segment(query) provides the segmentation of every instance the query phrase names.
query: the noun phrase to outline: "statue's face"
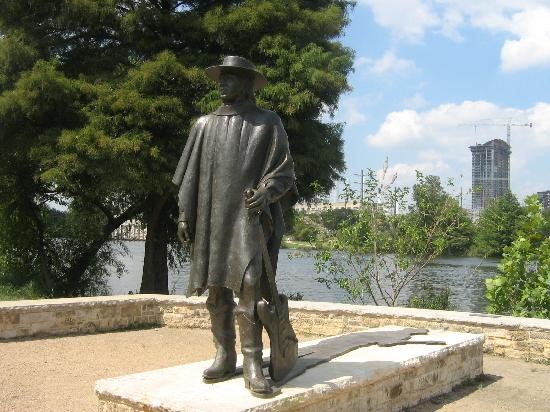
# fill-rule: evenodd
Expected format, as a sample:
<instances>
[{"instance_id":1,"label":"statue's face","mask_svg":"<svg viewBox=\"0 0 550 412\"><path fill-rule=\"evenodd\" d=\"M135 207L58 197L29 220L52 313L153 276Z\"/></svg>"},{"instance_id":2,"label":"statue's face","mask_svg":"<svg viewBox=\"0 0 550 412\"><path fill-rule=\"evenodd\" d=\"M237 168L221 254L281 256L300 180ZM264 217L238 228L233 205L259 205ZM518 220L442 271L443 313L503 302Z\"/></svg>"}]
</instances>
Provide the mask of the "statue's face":
<instances>
[{"instance_id":1,"label":"statue's face","mask_svg":"<svg viewBox=\"0 0 550 412\"><path fill-rule=\"evenodd\" d=\"M221 72L219 79L219 87L221 98L224 103L231 103L235 102L244 95L244 89L245 83L244 79L240 76L236 74L227 72L225 73Z\"/></svg>"}]
</instances>

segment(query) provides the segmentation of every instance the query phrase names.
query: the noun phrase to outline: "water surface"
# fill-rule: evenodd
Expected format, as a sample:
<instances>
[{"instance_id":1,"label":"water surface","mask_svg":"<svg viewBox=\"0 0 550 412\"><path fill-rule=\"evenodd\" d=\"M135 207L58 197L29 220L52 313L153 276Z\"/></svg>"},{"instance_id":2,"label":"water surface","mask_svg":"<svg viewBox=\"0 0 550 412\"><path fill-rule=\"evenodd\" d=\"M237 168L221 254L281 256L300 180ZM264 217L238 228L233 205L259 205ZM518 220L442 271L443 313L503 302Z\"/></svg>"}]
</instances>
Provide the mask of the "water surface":
<instances>
[{"instance_id":1,"label":"water surface","mask_svg":"<svg viewBox=\"0 0 550 412\"><path fill-rule=\"evenodd\" d=\"M425 283L437 288L448 286L451 292L451 304L454 310L473 312L485 312L487 302L484 296L485 284L485 279L495 275L498 259L484 259L469 257L442 257L424 269L412 283L402 291L402 295L399 301L402 306L407 302L411 292L422 288ZM279 256L279 263L277 275L277 283L280 291L287 294L298 293L302 294L304 300L349 303L346 293L340 289L335 287L330 289L315 280L319 276L315 271L313 257L309 254L297 254L294 250L281 249ZM144 241L125 242L129 252L122 260L126 267L127 272L122 278L111 277L108 282L113 294L126 294L130 292L136 293L140 287L144 252ZM169 289L171 294L185 294L188 279L189 263L180 268L169 271Z\"/></svg>"}]
</instances>

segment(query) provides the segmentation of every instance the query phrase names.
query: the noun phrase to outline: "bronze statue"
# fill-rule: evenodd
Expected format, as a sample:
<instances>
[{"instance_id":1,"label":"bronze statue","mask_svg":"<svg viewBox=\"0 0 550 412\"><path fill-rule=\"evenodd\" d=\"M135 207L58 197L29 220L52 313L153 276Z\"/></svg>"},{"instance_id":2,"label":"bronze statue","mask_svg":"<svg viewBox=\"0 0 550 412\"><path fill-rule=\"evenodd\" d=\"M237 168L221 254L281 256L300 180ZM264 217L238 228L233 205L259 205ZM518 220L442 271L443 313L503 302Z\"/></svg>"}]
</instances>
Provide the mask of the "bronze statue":
<instances>
[{"instance_id":1,"label":"bronze statue","mask_svg":"<svg viewBox=\"0 0 550 412\"><path fill-rule=\"evenodd\" d=\"M282 365L280 369L269 367L274 379L280 379L292 366L297 354L297 342L289 322L285 296L277 294L273 278L277 263L278 253L284 230L283 209L296 202L294 166L289 150L287 136L280 119L274 112L260 109L255 104L254 90L265 86L267 81L251 62L239 56L227 56L221 65L206 68L207 75L218 82L223 104L215 111L198 119L193 126L174 175L173 182L178 187L178 203L179 207L178 234L182 241L191 243L191 270L187 295L201 294L208 288L207 308L210 314L214 342L217 350L214 362L203 374L203 380L209 384L231 378L236 372L235 330L234 317L237 317L243 356L243 373L246 387L256 396L271 396L274 392L270 381L265 378L262 369L262 322L258 314L258 309L270 336L272 348L275 341L280 354L272 354L271 362ZM234 292L239 296L239 304L235 307Z\"/></svg>"}]
</instances>

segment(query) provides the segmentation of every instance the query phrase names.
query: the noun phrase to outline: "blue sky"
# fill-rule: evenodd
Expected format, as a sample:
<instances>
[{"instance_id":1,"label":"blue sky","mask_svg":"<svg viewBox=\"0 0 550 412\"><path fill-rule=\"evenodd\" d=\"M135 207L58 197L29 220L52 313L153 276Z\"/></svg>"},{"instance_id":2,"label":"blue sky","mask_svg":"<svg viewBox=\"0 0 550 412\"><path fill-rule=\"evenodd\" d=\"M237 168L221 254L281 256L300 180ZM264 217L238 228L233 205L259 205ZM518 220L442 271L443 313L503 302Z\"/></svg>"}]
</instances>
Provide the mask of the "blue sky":
<instances>
[{"instance_id":1,"label":"blue sky","mask_svg":"<svg viewBox=\"0 0 550 412\"><path fill-rule=\"evenodd\" d=\"M533 192L550 189L550 0L359 0L351 15L351 21L341 42L355 50L355 71L349 78L353 91L341 97L335 120L346 123L344 134L347 170L346 177L352 181L358 180L353 175L366 168L380 169L385 158L389 158L390 172L398 175L397 184L409 185L414 182L415 170L438 175L445 180L450 177L466 192L471 188L471 155L468 146L497 138L505 139L507 129L503 126L482 126L475 130L471 123L533 123L533 128L512 126L511 188L520 199ZM469 196L464 205L469 207Z\"/></svg>"}]
</instances>

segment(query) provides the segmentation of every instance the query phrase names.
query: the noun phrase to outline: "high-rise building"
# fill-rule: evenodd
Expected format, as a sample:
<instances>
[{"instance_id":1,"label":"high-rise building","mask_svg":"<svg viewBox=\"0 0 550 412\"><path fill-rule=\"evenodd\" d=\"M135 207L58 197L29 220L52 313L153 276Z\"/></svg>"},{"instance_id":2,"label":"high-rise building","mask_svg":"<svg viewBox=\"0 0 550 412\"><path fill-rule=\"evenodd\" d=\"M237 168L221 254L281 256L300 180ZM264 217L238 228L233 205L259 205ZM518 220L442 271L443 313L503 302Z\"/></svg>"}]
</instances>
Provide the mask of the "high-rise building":
<instances>
[{"instance_id":1,"label":"high-rise building","mask_svg":"<svg viewBox=\"0 0 550 412\"><path fill-rule=\"evenodd\" d=\"M550 190L548 190L546 191L539 192L536 194L538 194L540 201L542 205L543 209L550 209Z\"/></svg>"},{"instance_id":2,"label":"high-rise building","mask_svg":"<svg viewBox=\"0 0 550 412\"><path fill-rule=\"evenodd\" d=\"M483 144L478 144L469 147L472 153L472 208L474 212L479 211L487 207L491 201L503 195L510 190L510 156L511 152L510 147L507 143L500 139L495 139Z\"/></svg>"}]
</instances>

